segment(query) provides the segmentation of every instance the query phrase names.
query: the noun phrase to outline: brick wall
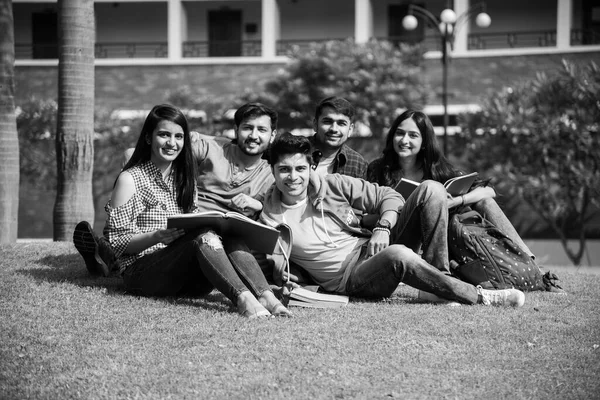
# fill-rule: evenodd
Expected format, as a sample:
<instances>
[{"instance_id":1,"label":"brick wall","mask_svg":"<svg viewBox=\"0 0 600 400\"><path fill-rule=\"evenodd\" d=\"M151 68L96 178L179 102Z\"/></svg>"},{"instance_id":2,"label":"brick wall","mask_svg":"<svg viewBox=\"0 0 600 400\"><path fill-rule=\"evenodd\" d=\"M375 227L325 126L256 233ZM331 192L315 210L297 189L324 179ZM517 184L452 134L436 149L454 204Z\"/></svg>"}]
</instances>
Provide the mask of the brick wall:
<instances>
[{"instance_id":1,"label":"brick wall","mask_svg":"<svg viewBox=\"0 0 600 400\"><path fill-rule=\"evenodd\" d=\"M282 63L264 65L188 65L166 66L96 66L96 107L111 109L121 108L134 109L148 109L155 104L165 101L168 92L188 84L197 93L218 93L236 96L246 89L258 89L264 81L275 75L283 67ZM518 81L535 77L537 72L551 70L559 66L563 58L577 62L588 62L593 60L600 65L600 52L595 53L584 53L451 59L449 69L449 104L477 103L479 99L489 91L494 91ZM57 99L58 67L17 66L15 70L16 80L16 105L31 96ZM440 59L430 59L425 61L424 73L435 91L439 94L442 78L442 69Z\"/></svg>"},{"instance_id":2,"label":"brick wall","mask_svg":"<svg viewBox=\"0 0 600 400\"><path fill-rule=\"evenodd\" d=\"M95 94L96 108L105 107L110 110L119 108L134 109L149 109L154 105L165 101L168 92L188 84L197 93L215 93L237 95L247 88L259 88L262 82L277 73L282 65L268 65L231 65L123 66L97 66L95 72L96 96ZM17 104L32 96L57 99L58 67L19 66L15 68L15 100Z\"/></svg>"}]
</instances>

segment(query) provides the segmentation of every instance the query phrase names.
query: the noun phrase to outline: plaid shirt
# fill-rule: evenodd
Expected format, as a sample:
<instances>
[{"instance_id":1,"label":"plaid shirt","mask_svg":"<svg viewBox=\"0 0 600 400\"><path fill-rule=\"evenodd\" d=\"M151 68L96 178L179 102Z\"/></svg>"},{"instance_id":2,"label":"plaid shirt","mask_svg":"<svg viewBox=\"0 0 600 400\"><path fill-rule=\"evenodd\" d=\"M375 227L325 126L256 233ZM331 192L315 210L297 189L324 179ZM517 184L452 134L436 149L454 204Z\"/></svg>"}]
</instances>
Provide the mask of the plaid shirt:
<instances>
[{"instance_id":1,"label":"plaid shirt","mask_svg":"<svg viewBox=\"0 0 600 400\"><path fill-rule=\"evenodd\" d=\"M150 160L126 170L132 175L135 186L135 193L126 203L116 208L112 207L110 199L104 208L108 214L104 231L119 261L121 273L130 265L143 256L167 246L159 243L146 249L139 254L124 254L133 236L166 228L167 224L167 217L176 214L183 213L183 209L177 205L177 193L172 174L164 181L161 172Z\"/></svg>"},{"instance_id":2,"label":"plaid shirt","mask_svg":"<svg viewBox=\"0 0 600 400\"><path fill-rule=\"evenodd\" d=\"M337 173L348 176L365 179L366 177L367 168L368 164L361 154L360 154L345 144L343 144L335 157L333 168L333 173ZM321 150L315 150L313 153L313 160L317 166L322 156Z\"/></svg>"}]
</instances>

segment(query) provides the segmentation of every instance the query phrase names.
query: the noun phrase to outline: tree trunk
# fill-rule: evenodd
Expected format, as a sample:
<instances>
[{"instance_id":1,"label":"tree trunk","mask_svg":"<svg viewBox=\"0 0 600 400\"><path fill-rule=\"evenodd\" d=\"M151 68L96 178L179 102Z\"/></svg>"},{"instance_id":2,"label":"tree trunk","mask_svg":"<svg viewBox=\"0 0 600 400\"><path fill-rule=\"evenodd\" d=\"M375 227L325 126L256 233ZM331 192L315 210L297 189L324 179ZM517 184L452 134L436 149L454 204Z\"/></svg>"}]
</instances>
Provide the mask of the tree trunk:
<instances>
[{"instance_id":1,"label":"tree trunk","mask_svg":"<svg viewBox=\"0 0 600 400\"><path fill-rule=\"evenodd\" d=\"M14 101L14 25L12 5L12 0L0 0L0 128L0 243L13 243L17 240L18 226L19 182L19 148Z\"/></svg>"},{"instance_id":2,"label":"tree trunk","mask_svg":"<svg viewBox=\"0 0 600 400\"><path fill-rule=\"evenodd\" d=\"M80 220L94 221L94 212L92 190L92 181L94 150L93 146L94 102L94 45L95 25L93 0L58 0L59 26L59 65L57 131L56 140L57 180L57 194L54 210L54 241L70 241L75 226Z\"/></svg>"}]
</instances>

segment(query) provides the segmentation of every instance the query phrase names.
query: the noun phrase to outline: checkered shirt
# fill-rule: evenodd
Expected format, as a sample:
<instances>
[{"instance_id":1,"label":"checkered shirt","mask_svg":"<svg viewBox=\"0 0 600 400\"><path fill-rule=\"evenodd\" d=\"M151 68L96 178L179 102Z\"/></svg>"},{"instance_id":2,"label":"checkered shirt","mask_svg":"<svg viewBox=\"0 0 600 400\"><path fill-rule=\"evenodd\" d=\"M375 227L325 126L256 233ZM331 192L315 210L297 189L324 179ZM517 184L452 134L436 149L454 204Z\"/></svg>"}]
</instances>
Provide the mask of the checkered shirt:
<instances>
[{"instance_id":1,"label":"checkered shirt","mask_svg":"<svg viewBox=\"0 0 600 400\"><path fill-rule=\"evenodd\" d=\"M143 256L167 246L159 243L146 249L140 253L132 255L124 253L133 236L167 228L167 217L184 211L177 205L177 193L172 174L164 181L161 172L150 160L149 161L126 170L132 175L135 186L135 193L126 203L118 207L112 207L110 199L105 208L108 215L104 232L117 256L121 267L121 273L130 265Z\"/></svg>"},{"instance_id":2,"label":"checkered shirt","mask_svg":"<svg viewBox=\"0 0 600 400\"><path fill-rule=\"evenodd\" d=\"M337 154L333 163L333 173L337 173L348 176L365 179L366 177L367 168L368 164L362 155L357 152L345 144L343 144ZM317 166L321 156L321 152L317 149L313 154L313 158Z\"/></svg>"}]
</instances>

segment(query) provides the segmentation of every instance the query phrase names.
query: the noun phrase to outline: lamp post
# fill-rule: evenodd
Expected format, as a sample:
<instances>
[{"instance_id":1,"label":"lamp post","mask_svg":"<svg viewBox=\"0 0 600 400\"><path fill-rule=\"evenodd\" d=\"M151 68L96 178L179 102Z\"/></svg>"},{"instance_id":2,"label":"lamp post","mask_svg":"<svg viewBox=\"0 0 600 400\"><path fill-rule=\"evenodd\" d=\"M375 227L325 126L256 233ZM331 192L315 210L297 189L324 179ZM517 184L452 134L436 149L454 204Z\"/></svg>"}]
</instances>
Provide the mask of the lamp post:
<instances>
[{"instance_id":1,"label":"lamp post","mask_svg":"<svg viewBox=\"0 0 600 400\"><path fill-rule=\"evenodd\" d=\"M486 28L490 26L491 22L491 18L485 11L485 3L478 3L469 8L458 17L453 9L447 8L442 11L439 18L435 16L425 8L411 4L408 7L408 14L403 18L402 23L403 27L407 30L414 30L418 25L418 20L415 15L422 17L427 22L434 27L434 31L440 35L442 47L442 58L443 80L442 98L444 113L443 119L444 125L444 154L447 155L448 151L448 134L447 136L448 122L447 102L448 94L448 63L449 59L448 46L452 47L457 30L473 15L478 12L475 21L478 27Z\"/></svg>"}]
</instances>

